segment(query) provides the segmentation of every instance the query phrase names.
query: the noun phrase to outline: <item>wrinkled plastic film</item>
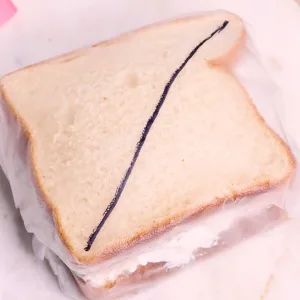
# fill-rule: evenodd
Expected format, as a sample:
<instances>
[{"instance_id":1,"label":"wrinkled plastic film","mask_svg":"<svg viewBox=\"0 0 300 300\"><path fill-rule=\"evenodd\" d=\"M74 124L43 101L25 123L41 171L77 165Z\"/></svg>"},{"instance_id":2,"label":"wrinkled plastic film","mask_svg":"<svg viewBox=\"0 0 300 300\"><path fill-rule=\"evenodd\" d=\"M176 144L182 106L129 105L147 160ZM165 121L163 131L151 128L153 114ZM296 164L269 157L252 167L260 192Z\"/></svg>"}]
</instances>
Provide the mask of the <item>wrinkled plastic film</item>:
<instances>
[{"instance_id":1,"label":"wrinkled plastic film","mask_svg":"<svg viewBox=\"0 0 300 300\"><path fill-rule=\"evenodd\" d=\"M27 231L33 234L33 248L36 255L39 259L47 259L60 284L62 291L71 298L78 300L82 299L72 275L74 275L79 285L89 299L102 299L103 296L118 297L126 293L137 292L148 287L156 282L144 280L129 283L124 275L124 283L115 286L105 295L99 291L106 279L114 281L123 272L128 275L137 271L139 265L146 266L147 262L158 263L162 257L163 264L156 269L157 274L180 268L215 252L221 252L225 248L231 247L243 240L248 238L281 222L288 217L298 217L297 208L300 214L300 206L296 204L299 195L297 184L300 180L297 170L291 180L280 186L265 193L243 198L231 203L224 203L219 208L204 213L198 218L174 227L166 233L125 251L98 265L81 265L72 257L59 237L50 211L42 197L33 177L29 156L30 147L26 136L20 124L8 108L2 98L0 104L0 163L10 183L15 204L20 211ZM234 62L229 66L231 71L247 91L258 110L268 124L290 147L297 161L300 156L298 145L285 129L284 112L280 89L262 67L253 44L249 38L246 45ZM197 254L193 249L194 245L189 246L185 241L187 231L191 234L189 241L193 238L192 233L199 237ZM170 245L176 245L173 249Z\"/></svg>"}]
</instances>

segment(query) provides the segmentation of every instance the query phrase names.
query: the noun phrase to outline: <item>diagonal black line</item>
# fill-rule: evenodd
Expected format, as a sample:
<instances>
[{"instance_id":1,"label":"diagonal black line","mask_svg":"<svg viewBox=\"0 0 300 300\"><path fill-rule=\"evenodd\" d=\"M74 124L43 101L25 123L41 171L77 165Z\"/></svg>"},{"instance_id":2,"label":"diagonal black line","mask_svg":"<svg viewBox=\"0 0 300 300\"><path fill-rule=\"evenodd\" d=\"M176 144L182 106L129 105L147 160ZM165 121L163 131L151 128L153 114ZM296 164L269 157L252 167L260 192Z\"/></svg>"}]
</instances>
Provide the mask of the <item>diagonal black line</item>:
<instances>
[{"instance_id":1,"label":"diagonal black line","mask_svg":"<svg viewBox=\"0 0 300 300\"><path fill-rule=\"evenodd\" d=\"M118 202L120 198L136 162L152 126L158 115L161 108L165 101L167 95L172 85L179 74L183 69L189 61L196 53L200 47L213 37L215 35L225 29L229 22L225 20L221 26L220 26L206 38L197 45L192 51L181 65L173 74L170 80L166 85L159 101L156 106L154 111L148 120L146 125L142 133L141 137L136 146L134 154L129 167L126 172L125 175L116 191L113 199L107 207L104 213L101 221L90 236L87 245L84 249L85 251L89 251L98 234L109 216Z\"/></svg>"}]
</instances>

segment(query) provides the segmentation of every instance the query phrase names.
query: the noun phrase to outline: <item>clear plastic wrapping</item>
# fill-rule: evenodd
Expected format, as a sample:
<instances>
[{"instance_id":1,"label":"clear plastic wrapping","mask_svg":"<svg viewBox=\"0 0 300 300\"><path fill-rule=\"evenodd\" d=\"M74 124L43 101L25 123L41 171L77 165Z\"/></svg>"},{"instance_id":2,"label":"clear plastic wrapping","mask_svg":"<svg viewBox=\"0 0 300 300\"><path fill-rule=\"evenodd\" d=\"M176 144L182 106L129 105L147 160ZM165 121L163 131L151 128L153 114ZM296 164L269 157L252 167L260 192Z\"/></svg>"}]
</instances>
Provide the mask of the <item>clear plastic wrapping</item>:
<instances>
[{"instance_id":1,"label":"clear plastic wrapping","mask_svg":"<svg viewBox=\"0 0 300 300\"><path fill-rule=\"evenodd\" d=\"M126 251L98 265L81 265L71 256L58 236L51 214L35 185L30 166L28 141L18 121L11 113L2 98L0 104L0 163L10 183L16 207L20 210L27 231L33 234L33 248L36 255L39 259L47 259L58 278L62 290L70 297L78 300L82 298L72 277L72 273L89 299L102 299L102 293L98 292L98 288L102 286L104 279L108 276L112 281L116 279L110 270L122 267L128 273L136 271L137 266L143 264L141 257L151 254L151 259L146 260L153 263L160 262L161 256L157 262L155 256L156 250L160 248L160 255L165 249L169 262L159 266L156 270L157 274L172 269L178 269L196 259L201 259L205 256L232 246L240 241L266 229L286 219L288 215L295 216L294 211L299 207L295 203L296 184L299 178L297 171L291 181L265 193L243 198L231 203L225 203L217 209L206 213L195 219L180 225L176 226L166 233L151 240ZM280 90L263 69L259 63L259 59L249 38L239 57L230 66L233 74L246 89L259 111L269 126L287 142L297 161L299 156L297 146L294 142L289 143L292 139L284 128L284 118L281 107ZM128 283L125 278L124 283L111 289L107 294L110 297L123 295L127 292L136 292L155 282L141 279ZM196 241L198 250L195 254L193 246L188 247L190 240ZM141 255L136 257L137 250Z\"/></svg>"}]
</instances>

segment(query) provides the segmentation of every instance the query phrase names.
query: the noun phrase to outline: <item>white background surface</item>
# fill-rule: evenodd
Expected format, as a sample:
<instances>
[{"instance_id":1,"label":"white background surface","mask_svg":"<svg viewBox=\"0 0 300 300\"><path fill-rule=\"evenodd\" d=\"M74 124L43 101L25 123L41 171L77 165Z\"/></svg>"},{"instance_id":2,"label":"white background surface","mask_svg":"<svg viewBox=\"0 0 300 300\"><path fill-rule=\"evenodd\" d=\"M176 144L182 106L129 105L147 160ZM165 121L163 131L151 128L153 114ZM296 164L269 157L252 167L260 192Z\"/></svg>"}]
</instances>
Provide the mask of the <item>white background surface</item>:
<instances>
[{"instance_id":1,"label":"white background surface","mask_svg":"<svg viewBox=\"0 0 300 300\"><path fill-rule=\"evenodd\" d=\"M94 0L14 0L20 12L8 23L0 28L0 76L24 66L82 46L90 45L124 31L162 19L197 11L225 8L242 16L248 25L264 66L282 89L289 131L300 143L300 126L297 126L300 112L300 10L293 0L223 0L218 1L196 0L118 0L102 1ZM37 261L32 254L30 236L24 231L19 214L15 211L7 183L1 173L0 180L0 299L10 300L21 299L55 299L59 300L66 299L61 293L55 279L46 263ZM286 297L286 299L299 299L297 298Z\"/></svg>"}]
</instances>

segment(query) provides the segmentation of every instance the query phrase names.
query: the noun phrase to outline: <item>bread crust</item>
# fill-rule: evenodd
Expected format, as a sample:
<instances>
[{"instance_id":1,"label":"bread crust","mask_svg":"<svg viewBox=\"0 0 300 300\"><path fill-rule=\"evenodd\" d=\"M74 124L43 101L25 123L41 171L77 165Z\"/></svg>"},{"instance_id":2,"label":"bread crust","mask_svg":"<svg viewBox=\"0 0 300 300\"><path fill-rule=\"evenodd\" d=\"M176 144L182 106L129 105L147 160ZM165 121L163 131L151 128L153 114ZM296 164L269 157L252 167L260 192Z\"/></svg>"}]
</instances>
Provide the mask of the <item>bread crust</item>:
<instances>
[{"instance_id":1,"label":"bread crust","mask_svg":"<svg viewBox=\"0 0 300 300\"><path fill-rule=\"evenodd\" d=\"M120 243L113 246L100 253L84 256L77 253L69 241L68 237L61 224L61 217L58 208L53 205L53 203L46 193L41 181L39 174L38 167L35 162L35 140L30 131L27 123L17 111L6 93L4 86L0 85L3 97L10 110L23 127L29 142L30 162L35 182L44 200L51 211L55 225L57 229L59 236L73 257L81 264L87 264L98 263L132 246L149 238L155 234L159 234L176 225L188 219L196 216L203 211L220 205L225 202L233 200L237 198L250 195L264 191L269 188L279 185L290 177L295 167L296 163L290 150L286 144L266 123L251 100L244 87L235 79L238 84L242 87L248 100L258 119L262 126L266 128L280 144L283 150L287 155L289 159L289 169L285 176L281 180L272 182L268 180L256 183L248 189L240 193L233 191L231 196L226 198L219 198L215 199L214 203L209 205L203 206L197 208L167 219L154 227L145 228L133 237L124 243ZM223 65L224 60L230 60L236 53L245 38L245 31L243 31L240 38L228 53L209 62L213 68L220 67L219 65ZM150 28L162 26L165 22L160 23L145 27L122 35L112 40L102 42L92 47L104 47L111 44L116 43L128 38L135 33L147 30ZM50 60L39 63L42 64L52 62L63 63L76 58L79 55L83 55L88 49L77 50ZM177 20L168 21L168 23L182 22L188 20L208 17L205 15L198 17L188 17ZM237 16L227 13L225 14L239 19ZM26 67L31 68L32 66Z\"/></svg>"}]
</instances>

